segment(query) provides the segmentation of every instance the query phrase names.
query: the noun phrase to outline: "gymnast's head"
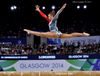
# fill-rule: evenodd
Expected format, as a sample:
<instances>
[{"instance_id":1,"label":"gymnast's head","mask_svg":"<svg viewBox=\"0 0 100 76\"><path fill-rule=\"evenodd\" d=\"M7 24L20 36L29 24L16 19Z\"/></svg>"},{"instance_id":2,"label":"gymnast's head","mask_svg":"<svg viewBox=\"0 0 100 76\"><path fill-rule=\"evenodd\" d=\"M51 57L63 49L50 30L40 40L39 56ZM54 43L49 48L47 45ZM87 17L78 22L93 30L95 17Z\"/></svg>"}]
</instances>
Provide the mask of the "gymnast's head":
<instances>
[{"instance_id":1,"label":"gymnast's head","mask_svg":"<svg viewBox=\"0 0 100 76\"><path fill-rule=\"evenodd\" d=\"M53 10L48 14L48 17L51 21L52 19L55 15L55 11Z\"/></svg>"}]
</instances>

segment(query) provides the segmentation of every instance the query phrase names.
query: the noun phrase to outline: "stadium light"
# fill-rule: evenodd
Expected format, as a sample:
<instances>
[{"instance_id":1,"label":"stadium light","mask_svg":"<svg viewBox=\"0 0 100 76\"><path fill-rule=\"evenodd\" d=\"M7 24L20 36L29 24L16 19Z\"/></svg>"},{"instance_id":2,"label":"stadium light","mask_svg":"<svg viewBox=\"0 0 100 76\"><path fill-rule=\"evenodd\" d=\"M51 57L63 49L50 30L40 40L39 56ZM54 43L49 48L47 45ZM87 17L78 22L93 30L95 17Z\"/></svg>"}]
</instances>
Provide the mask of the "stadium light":
<instances>
[{"instance_id":1,"label":"stadium light","mask_svg":"<svg viewBox=\"0 0 100 76\"><path fill-rule=\"evenodd\" d=\"M14 7L12 6L9 8L12 10L14 10Z\"/></svg>"},{"instance_id":2,"label":"stadium light","mask_svg":"<svg viewBox=\"0 0 100 76\"><path fill-rule=\"evenodd\" d=\"M18 9L17 8L14 4L13 8L14 6L14 9Z\"/></svg>"},{"instance_id":3,"label":"stadium light","mask_svg":"<svg viewBox=\"0 0 100 76\"><path fill-rule=\"evenodd\" d=\"M9 8L12 10L18 9L17 8L17 6L14 5Z\"/></svg>"},{"instance_id":4,"label":"stadium light","mask_svg":"<svg viewBox=\"0 0 100 76\"><path fill-rule=\"evenodd\" d=\"M83 8L86 9L87 7L87 5L84 5Z\"/></svg>"},{"instance_id":5,"label":"stadium light","mask_svg":"<svg viewBox=\"0 0 100 76\"><path fill-rule=\"evenodd\" d=\"M52 9L55 9L55 6L53 4Z\"/></svg>"},{"instance_id":6,"label":"stadium light","mask_svg":"<svg viewBox=\"0 0 100 76\"><path fill-rule=\"evenodd\" d=\"M80 9L80 6L78 4L77 9Z\"/></svg>"},{"instance_id":7,"label":"stadium light","mask_svg":"<svg viewBox=\"0 0 100 76\"><path fill-rule=\"evenodd\" d=\"M42 8L44 11L45 7L45 6L43 6Z\"/></svg>"}]
</instances>

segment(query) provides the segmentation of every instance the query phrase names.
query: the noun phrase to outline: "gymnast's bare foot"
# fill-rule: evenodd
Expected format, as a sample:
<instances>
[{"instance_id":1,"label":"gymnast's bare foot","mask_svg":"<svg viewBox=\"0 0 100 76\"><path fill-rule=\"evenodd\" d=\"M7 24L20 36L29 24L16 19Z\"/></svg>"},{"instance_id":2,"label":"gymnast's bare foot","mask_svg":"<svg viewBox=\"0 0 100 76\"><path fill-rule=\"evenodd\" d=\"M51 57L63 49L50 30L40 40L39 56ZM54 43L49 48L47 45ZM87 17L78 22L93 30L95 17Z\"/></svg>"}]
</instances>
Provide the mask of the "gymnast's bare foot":
<instances>
[{"instance_id":1,"label":"gymnast's bare foot","mask_svg":"<svg viewBox=\"0 0 100 76\"><path fill-rule=\"evenodd\" d=\"M83 36L90 36L90 34L88 33L83 32L83 34L82 32Z\"/></svg>"},{"instance_id":2,"label":"gymnast's bare foot","mask_svg":"<svg viewBox=\"0 0 100 76\"><path fill-rule=\"evenodd\" d=\"M30 30L26 29L23 30L26 32L28 33L26 34L30 34Z\"/></svg>"}]
</instances>

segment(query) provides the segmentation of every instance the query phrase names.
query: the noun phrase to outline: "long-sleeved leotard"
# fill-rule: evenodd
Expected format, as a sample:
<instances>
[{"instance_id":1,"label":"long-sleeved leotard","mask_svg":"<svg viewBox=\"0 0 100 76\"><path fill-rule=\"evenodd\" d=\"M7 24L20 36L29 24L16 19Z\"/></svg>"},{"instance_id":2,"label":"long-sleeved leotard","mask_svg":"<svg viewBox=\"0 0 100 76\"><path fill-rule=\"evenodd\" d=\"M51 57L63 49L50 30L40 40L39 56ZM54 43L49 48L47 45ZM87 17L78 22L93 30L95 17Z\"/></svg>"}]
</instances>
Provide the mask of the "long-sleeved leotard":
<instances>
[{"instance_id":1,"label":"long-sleeved leotard","mask_svg":"<svg viewBox=\"0 0 100 76\"><path fill-rule=\"evenodd\" d=\"M45 18L49 23L49 28L50 32L56 32L59 37L60 37L62 33L58 30L57 24L57 20L59 15L62 11L63 10L59 10L50 22L50 19L41 11L39 12L41 16Z\"/></svg>"},{"instance_id":2,"label":"long-sleeved leotard","mask_svg":"<svg viewBox=\"0 0 100 76\"><path fill-rule=\"evenodd\" d=\"M40 15L44 18L49 22L50 22L49 18L41 11L39 11Z\"/></svg>"}]
</instances>

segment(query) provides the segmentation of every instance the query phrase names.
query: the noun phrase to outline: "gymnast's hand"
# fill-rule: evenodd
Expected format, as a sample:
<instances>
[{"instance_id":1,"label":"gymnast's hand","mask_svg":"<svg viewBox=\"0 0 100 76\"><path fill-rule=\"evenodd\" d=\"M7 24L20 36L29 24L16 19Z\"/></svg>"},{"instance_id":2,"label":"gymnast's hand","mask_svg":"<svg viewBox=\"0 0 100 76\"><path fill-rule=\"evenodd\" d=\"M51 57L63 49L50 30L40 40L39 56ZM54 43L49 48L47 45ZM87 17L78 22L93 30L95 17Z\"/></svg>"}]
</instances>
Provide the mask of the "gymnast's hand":
<instances>
[{"instance_id":1,"label":"gymnast's hand","mask_svg":"<svg viewBox=\"0 0 100 76\"><path fill-rule=\"evenodd\" d=\"M30 34L30 30L26 29L23 30L26 32L28 33L26 34Z\"/></svg>"},{"instance_id":2,"label":"gymnast's hand","mask_svg":"<svg viewBox=\"0 0 100 76\"><path fill-rule=\"evenodd\" d=\"M66 6L68 4L65 3L61 8L62 11Z\"/></svg>"},{"instance_id":3,"label":"gymnast's hand","mask_svg":"<svg viewBox=\"0 0 100 76\"><path fill-rule=\"evenodd\" d=\"M34 6L36 7L36 11L38 11L39 13L40 9L39 5Z\"/></svg>"}]
</instances>

